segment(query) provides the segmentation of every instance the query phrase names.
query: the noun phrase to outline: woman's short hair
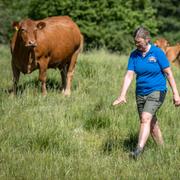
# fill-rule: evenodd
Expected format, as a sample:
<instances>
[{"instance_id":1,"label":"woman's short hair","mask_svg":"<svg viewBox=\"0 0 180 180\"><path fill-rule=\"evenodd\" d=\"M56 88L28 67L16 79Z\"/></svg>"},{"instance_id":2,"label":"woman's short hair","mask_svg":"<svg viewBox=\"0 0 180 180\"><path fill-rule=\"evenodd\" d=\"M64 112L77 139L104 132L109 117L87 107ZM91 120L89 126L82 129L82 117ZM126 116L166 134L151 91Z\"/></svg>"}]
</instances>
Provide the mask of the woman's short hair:
<instances>
[{"instance_id":1,"label":"woman's short hair","mask_svg":"<svg viewBox=\"0 0 180 180\"><path fill-rule=\"evenodd\" d=\"M135 40L137 38L150 39L150 34L148 30L146 28L142 27L139 27L134 31L133 36Z\"/></svg>"}]
</instances>

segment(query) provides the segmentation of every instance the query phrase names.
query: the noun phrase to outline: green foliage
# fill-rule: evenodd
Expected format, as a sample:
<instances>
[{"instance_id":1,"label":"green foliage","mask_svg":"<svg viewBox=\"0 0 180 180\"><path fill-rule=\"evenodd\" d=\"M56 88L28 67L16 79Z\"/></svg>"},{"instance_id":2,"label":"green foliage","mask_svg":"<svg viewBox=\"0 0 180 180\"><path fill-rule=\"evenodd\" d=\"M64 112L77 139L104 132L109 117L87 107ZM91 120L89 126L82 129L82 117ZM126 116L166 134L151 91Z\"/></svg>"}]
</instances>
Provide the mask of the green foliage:
<instances>
[{"instance_id":1,"label":"green foliage","mask_svg":"<svg viewBox=\"0 0 180 180\"><path fill-rule=\"evenodd\" d=\"M8 0L0 0L0 43L5 43L9 42L10 39L12 35L13 30L12 25L13 21L19 21L24 18L27 17L28 9L30 0L25 0L27 1L21 0L16 1Z\"/></svg>"},{"instance_id":2,"label":"green foliage","mask_svg":"<svg viewBox=\"0 0 180 180\"><path fill-rule=\"evenodd\" d=\"M180 23L179 19L180 15L180 4L179 0L152 0L154 9L157 9L157 19L159 31L158 33L163 37L167 38L170 43L180 42Z\"/></svg>"}]
</instances>

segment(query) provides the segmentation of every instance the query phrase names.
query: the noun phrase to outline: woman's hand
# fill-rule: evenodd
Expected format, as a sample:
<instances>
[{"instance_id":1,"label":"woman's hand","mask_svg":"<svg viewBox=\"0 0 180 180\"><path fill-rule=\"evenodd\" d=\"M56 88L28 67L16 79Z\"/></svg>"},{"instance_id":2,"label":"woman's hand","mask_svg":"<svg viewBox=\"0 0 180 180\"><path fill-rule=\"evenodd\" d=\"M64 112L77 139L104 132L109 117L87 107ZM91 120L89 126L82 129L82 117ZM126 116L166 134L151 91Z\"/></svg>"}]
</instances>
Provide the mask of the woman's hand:
<instances>
[{"instance_id":1,"label":"woman's hand","mask_svg":"<svg viewBox=\"0 0 180 180\"><path fill-rule=\"evenodd\" d=\"M118 105L126 103L126 98L121 96L119 97L113 102L113 106L117 105L120 104Z\"/></svg>"},{"instance_id":2,"label":"woman's hand","mask_svg":"<svg viewBox=\"0 0 180 180\"><path fill-rule=\"evenodd\" d=\"M167 78L170 86L172 90L173 94L173 102L176 107L179 106L180 106L180 98L176 84L172 71L170 67L168 67L163 70L166 75Z\"/></svg>"},{"instance_id":3,"label":"woman's hand","mask_svg":"<svg viewBox=\"0 0 180 180\"><path fill-rule=\"evenodd\" d=\"M176 97L174 94L173 98L173 102L176 107L179 106L180 106L180 98L177 94Z\"/></svg>"},{"instance_id":4,"label":"woman's hand","mask_svg":"<svg viewBox=\"0 0 180 180\"><path fill-rule=\"evenodd\" d=\"M126 99L125 96L126 98L126 93L132 81L134 73L134 71L130 70L129 69L126 73L126 76L125 74L123 85L121 90L120 95L113 103L112 105L115 105L122 104L126 103Z\"/></svg>"}]
</instances>

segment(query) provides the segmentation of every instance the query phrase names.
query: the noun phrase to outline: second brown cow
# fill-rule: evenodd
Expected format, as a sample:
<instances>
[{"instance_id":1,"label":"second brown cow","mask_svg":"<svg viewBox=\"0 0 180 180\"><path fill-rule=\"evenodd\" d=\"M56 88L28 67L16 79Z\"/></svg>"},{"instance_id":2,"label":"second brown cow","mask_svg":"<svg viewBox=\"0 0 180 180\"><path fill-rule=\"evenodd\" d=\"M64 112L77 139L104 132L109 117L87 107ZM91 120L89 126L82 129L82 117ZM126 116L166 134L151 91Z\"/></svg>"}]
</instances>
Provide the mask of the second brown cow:
<instances>
[{"instance_id":1,"label":"second brown cow","mask_svg":"<svg viewBox=\"0 0 180 180\"><path fill-rule=\"evenodd\" d=\"M51 17L41 20L36 21L29 19L24 20L20 22L13 23L13 27L17 30L14 35L11 42L12 63L13 79L13 87L14 93L16 93L17 85L20 76L20 72L25 74L30 73L36 69L39 69L39 79L42 83L42 92L45 96L47 92L46 88L47 68L57 68L60 70L62 79L62 90L65 95L70 95L71 91L71 83L73 76L78 55L82 49L83 45L83 37L77 25L73 22L71 18L67 16L57 16L55 17Z\"/></svg>"},{"instance_id":2,"label":"second brown cow","mask_svg":"<svg viewBox=\"0 0 180 180\"><path fill-rule=\"evenodd\" d=\"M161 48L165 53L168 59L171 63L175 63L174 64L179 66L180 64L180 44L177 44L173 46L170 46L168 41L166 39L162 38L158 39L154 42L154 46L155 45Z\"/></svg>"}]
</instances>

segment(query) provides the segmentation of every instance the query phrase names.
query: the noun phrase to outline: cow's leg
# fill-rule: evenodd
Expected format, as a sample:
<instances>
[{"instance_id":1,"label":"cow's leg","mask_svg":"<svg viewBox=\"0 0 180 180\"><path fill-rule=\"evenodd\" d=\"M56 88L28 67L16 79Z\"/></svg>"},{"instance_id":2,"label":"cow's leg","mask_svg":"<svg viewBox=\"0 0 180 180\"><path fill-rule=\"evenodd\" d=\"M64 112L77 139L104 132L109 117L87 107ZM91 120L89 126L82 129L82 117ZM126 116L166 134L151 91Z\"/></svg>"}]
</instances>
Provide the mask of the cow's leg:
<instances>
[{"instance_id":1,"label":"cow's leg","mask_svg":"<svg viewBox=\"0 0 180 180\"><path fill-rule=\"evenodd\" d=\"M12 65L13 79L13 92L16 96L17 92L17 85L19 80L20 74L20 72L13 63L12 61L11 65Z\"/></svg>"},{"instance_id":2,"label":"cow's leg","mask_svg":"<svg viewBox=\"0 0 180 180\"><path fill-rule=\"evenodd\" d=\"M41 82L41 84L42 94L45 95L47 94L46 85L46 80L47 76L46 71L47 73L48 61L47 63L46 59L41 60L38 64L39 64L39 79Z\"/></svg>"},{"instance_id":3,"label":"cow's leg","mask_svg":"<svg viewBox=\"0 0 180 180\"><path fill-rule=\"evenodd\" d=\"M61 85L60 90L62 90L63 94L64 93L66 86L67 70L67 65L64 65L63 68L59 68L61 74L62 82L62 87Z\"/></svg>"},{"instance_id":4,"label":"cow's leg","mask_svg":"<svg viewBox=\"0 0 180 180\"><path fill-rule=\"evenodd\" d=\"M69 96L71 93L71 88L72 80L74 72L77 59L78 55L80 51L80 49L78 49L72 56L70 62L68 66L67 75L67 82L66 87L64 93L64 95Z\"/></svg>"}]
</instances>

